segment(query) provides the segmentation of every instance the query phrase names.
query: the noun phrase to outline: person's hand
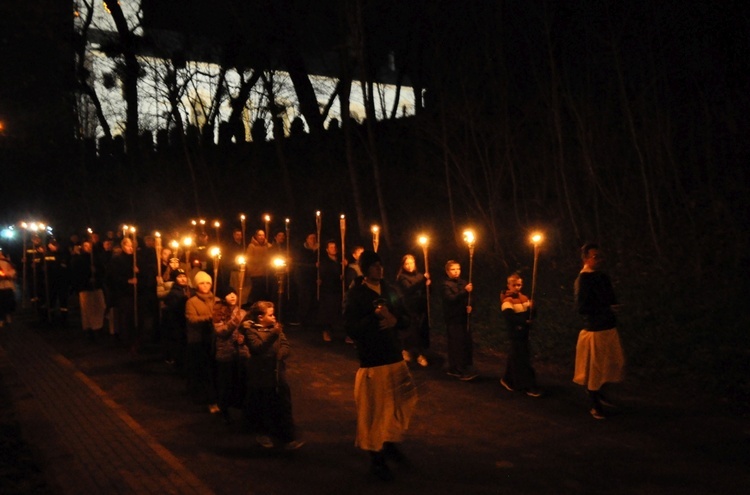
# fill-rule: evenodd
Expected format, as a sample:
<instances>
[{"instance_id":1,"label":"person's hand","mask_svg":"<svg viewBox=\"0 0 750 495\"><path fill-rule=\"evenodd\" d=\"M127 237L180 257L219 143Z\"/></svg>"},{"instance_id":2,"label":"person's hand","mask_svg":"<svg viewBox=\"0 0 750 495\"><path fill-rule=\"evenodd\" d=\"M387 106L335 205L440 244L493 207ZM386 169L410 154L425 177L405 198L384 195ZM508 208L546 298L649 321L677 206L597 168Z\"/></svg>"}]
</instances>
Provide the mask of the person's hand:
<instances>
[{"instance_id":1,"label":"person's hand","mask_svg":"<svg viewBox=\"0 0 750 495\"><path fill-rule=\"evenodd\" d=\"M466 291L470 293L473 289L473 285L472 283L468 283L465 287Z\"/></svg>"},{"instance_id":2,"label":"person's hand","mask_svg":"<svg viewBox=\"0 0 750 495\"><path fill-rule=\"evenodd\" d=\"M236 343L239 345L243 345L244 343L245 338L243 334L239 333L237 333L235 339Z\"/></svg>"},{"instance_id":3,"label":"person's hand","mask_svg":"<svg viewBox=\"0 0 750 495\"><path fill-rule=\"evenodd\" d=\"M277 335L280 335L282 331L282 326L278 322L271 328L271 332Z\"/></svg>"},{"instance_id":4,"label":"person's hand","mask_svg":"<svg viewBox=\"0 0 750 495\"><path fill-rule=\"evenodd\" d=\"M156 277L157 283L159 286L163 285L164 283L163 277L159 276Z\"/></svg>"},{"instance_id":5,"label":"person's hand","mask_svg":"<svg viewBox=\"0 0 750 495\"><path fill-rule=\"evenodd\" d=\"M137 285L137 278L135 277L128 279L128 283L132 285Z\"/></svg>"},{"instance_id":6,"label":"person's hand","mask_svg":"<svg viewBox=\"0 0 750 495\"><path fill-rule=\"evenodd\" d=\"M379 329L385 329L394 327L397 323L397 319L389 310L387 306L383 305L375 309L375 313L379 320Z\"/></svg>"},{"instance_id":7,"label":"person's hand","mask_svg":"<svg viewBox=\"0 0 750 495\"><path fill-rule=\"evenodd\" d=\"M468 305L466 308L467 314L471 314L472 310L472 306Z\"/></svg>"}]
</instances>

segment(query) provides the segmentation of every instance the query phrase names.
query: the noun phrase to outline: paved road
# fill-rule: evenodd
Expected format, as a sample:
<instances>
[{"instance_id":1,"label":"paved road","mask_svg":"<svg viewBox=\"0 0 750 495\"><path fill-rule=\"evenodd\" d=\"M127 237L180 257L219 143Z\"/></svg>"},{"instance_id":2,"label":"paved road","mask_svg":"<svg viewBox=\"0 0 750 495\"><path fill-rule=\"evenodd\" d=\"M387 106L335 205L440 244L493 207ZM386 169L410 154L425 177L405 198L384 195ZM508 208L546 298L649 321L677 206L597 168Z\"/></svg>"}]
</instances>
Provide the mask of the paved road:
<instances>
[{"instance_id":1,"label":"paved road","mask_svg":"<svg viewBox=\"0 0 750 495\"><path fill-rule=\"evenodd\" d=\"M505 391L498 383L502 357L479 355L476 364L483 376L472 382L460 382L442 373L440 338L430 368L413 370L421 400L404 448L411 465L395 467L396 480L387 484L368 475L368 456L353 447L354 429L353 379L357 366L354 350L342 341L323 343L317 332L299 327L286 328L294 351L288 370L297 424L307 445L295 452L270 452L260 448L237 420L228 426L182 395L183 383L161 359L155 347L135 359L108 338L91 345L78 330L40 327L22 316L0 334L0 347L18 382L13 394L31 441L41 449L56 487L63 493L370 494L380 493L477 494L738 494L750 491L750 428L746 421L726 415L721 405L673 394L664 397L644 384L627 383L618 396L624 406L616 416L600 422L587 415L582 390L570 382L568 374L540 368L539 379L548 394L537 399Z\"/></svg>"}]
</instances>

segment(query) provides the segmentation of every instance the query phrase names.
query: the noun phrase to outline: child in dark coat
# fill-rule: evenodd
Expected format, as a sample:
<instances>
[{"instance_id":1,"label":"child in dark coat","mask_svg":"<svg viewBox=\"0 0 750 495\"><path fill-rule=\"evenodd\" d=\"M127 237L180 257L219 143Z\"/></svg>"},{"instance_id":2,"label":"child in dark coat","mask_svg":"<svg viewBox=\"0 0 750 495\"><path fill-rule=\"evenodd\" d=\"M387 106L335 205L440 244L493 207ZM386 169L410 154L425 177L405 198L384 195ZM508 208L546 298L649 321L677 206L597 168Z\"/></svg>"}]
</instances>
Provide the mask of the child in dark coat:
<instances>
[{"instance_id":1,"label":"child in dark coat","mask_svg":"<svg viewBox=\"0 0 750 495\"><path fill-rule=\"evenodd\" d=\"M293 421L290 389L285 376L285 362L290 352L290 346L281 326L276 320L273 303L266 301L258 301L249 309L249 319L242 323L246 331L246 343L251 353L248 372L248 403L250 418L260 431L257 440L263 447L270 448L279 445L288 450L298 449L304 443L296 439L295 426Z\"/></svg>"}]
</instances>

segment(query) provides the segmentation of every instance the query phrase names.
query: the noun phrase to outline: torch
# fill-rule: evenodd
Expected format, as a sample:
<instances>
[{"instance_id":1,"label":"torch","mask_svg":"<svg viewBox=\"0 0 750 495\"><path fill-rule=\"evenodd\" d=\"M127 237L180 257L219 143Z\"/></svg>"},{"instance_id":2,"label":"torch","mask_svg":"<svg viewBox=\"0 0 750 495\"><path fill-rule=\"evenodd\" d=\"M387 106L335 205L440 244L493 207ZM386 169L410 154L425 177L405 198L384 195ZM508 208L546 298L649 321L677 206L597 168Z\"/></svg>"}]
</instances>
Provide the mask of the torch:
<instances>
[{"instance_id":1,"label":"torch","mask_svg":"<svg viewBox=\"0 0 750 495\"><path fill-rule=\"evenodd\" d=\"M285 222L286 244L286 260L290 260L290 219L286 217ZM291 286L290 281L290 270L286 270L287 292L287 299L290 300L290 290Z\"/></svg>"},{"instance_id":2,"label":"torch","mask_svg":"<svg viewBox=\"0 0 750 495\"><path fill-rule=\"evenodd\" d=\"M219 247L211 247L210 254L213 259L214 263L213 262L214 267L213 271L214 275L214 294L216 294L218 285L218 278L219 264L221 257L221 251Z\"/></svg>"},{"instance_id":3,"label":"torch","mask_svg":"<svg viewBox=\"0 0 750 495\"><path fill-rule=\"evenodd\" d=\"M23 236L23 254L22 261L23 265L22 272L22 306L24 309L28 307L28 298L27 275L27 245L28 229L28 225L25 221L20 224L24 231Z\"/></svg>"},{"instance_id":4,"label":"torch","mask_svg":"<svg viewBox=\"0 0 750 495\"><path fill-rule=\"evenodd\" d=\"M221 242L220 237L220 222L217 220L215 220L213 224L216 234L216 242L219 243Z\"/></svg>"},{"instance_id":5,"label":"torch","mask_svg":"<svg viewBox=\"0 0 750 495\"><path fill-rule=\"evenodd\" d=\"M371 230L373 237L373 251L377 253L378 248L379 244L379 234L380 230L379 226L375 225L371 226Z\"/></svg>"},{"instance_id":6,"label":"torch","mask_svg":"<svg viewBox=\"0 0 750 495\"><path fill-rule=\"evenodd\" d=\"M183 240L183 245L185 249L186 268L186 272L189 273L191 268L190 261L190 252L193 240L191 236L186 236Z\"/></svg>"},{"instance_id":7,"label":"torch","mask_svg":"<svg viewBox=\"0 0 750 495\"><path fill-rule=\"evenodd\" d=\"M240 214L241 227L242 233L242 240L243 250L246 249L246 221L245 223L246 218L244 214Z\"/></svg>"},{"instance_id":8,"label":"torch","mask_svg":"<svg viewBox=\"0 0 750 495\"><path fill-rule=\"evenodd\" d=\"M133 251L133 276L136 280L136 284L133 285L134 305L134 328L138 331L138 315L137 292L137 274L138 272L136 251L137 251L136 228L131 225L129 229L132 235Z\"/></svg>"},{"instance_id":9,"label":"torch","mask_svg":"<svg viewBox=\"0 0 750 495\"><path fill-rule=\"evenodd\" d=\"M265 232L267 239L270 239L270 234L269 229L271 218L269 214L264 214L263 218L265 227Z\"/></svg>"},{"instance_id":10,"label":"torch","mask_svg":"<svg viewBox=\"0 0 750 495\"><path fill-rule=\"evenodd\" d=\"M246 265L246 258L243 256L238 256L236 259L236 263L240 266L239 285L238 289L237 287L238 293L238 303L241 308L243 299L243 288L245 275Z\"/></svg>"},{"instance_id":11,"label":"torch","mask_svg":"<svg viewBox=\"0 0 750 495\"><path fill-rule=\"evenodd\" d=\"M284 291L284 282L286 267L286 260L280 256L276 256L272 261L273 267L274 267L277 280L277 292L278 298L277 305L278 303L277 312L277 320L281 323L282 315L282 298Z\"/></svg>"},{"instance_id":12,"label":"torch","mask_svg":"<svg viewBox=\"0 0 750 495\"><path fill-rule=\"evenodd\" d=\"M317 266L316 287L316 298L319 302L320 298L320 247L321 225L321 213L318 209L316 212L316 228L317 236L316 241L318 245L317 254L317 261L316 268Z\"/></svg>"},{"instance_id":13,"label":"torch","mask_svg":"<svg viewBox=\"0 0 750 495\"><path fill-rule=\"evenodd\" d=\"M341 247L341 276L342 298L342 304L346 289L345 284L345 277L346 257L345 244L346 222L345 215L341 213L340 218L340 225Z\"/></svg>"},{"instance_id":14,"label":"torch","mask_svg":"<svg viewBox=\"0 0 750 495\"><path fill-rule=\"evenodd\" d=\"M162 253L162 240L160 232L158 231L154 233L156 253L157 269L157 275L160 279L162 276L162 259L161 261Z\"/></svg>"},{"instance_id":15,"label":"torch","mask_svg":"<svg viewBox=\"0 0 750 495\"><path fill-rule=\"evenodd\" d=\"M270 240L271 236L270 235L269 226L271 219L270 214L264 214L263 218L264 222L266 239L266 246L270 245ZM267 267L264 271L266 272L265 288L267 294L269 290L269 275Z\"/></svg>"},{"instance_id":16,"label":"torch","mask_svg":"<svg viewBox=\"0 0 750 495\"><path fill-rule=\"evenodd\" d=\"M463 234L465 242L467 243L469 250L469 270L468 283L472 284L473 265L475 242L475 236L473 230L466 230ZM470 323L471 311L467 315L467 331L470 327ZM471 293L469 291L467 301L467 306L470 307L471 305Z\"/></svg>"},{"instance_id":17,"label":"torch","mask_svg":"<svg viewBox=\"0 0 750 495\"><path fill-rule=\"evenodd\" d=\"M424 260L425 272L425 276L429 276L428 253L428 248L429 238L424 235L420 235L418 239L419 244L422 246ZM430 286L426 284L426 306L427 312L428 326L431 326L430 298Z\"/></svg>"},{"instance_id":18,"label":"torch","mask_svg":"<svg viewBox=\"0 0 750 495\"><path fill-rule=\"evenodd\" d=\"M531 308L533 308L536 283L537 276L537 272L539 249L539 245L543 239L542 233L537 232L532 234L531 238L534 248L534 257L532 275L531 304L529 316L531 321Z\"/></svg>"}]
</instances>

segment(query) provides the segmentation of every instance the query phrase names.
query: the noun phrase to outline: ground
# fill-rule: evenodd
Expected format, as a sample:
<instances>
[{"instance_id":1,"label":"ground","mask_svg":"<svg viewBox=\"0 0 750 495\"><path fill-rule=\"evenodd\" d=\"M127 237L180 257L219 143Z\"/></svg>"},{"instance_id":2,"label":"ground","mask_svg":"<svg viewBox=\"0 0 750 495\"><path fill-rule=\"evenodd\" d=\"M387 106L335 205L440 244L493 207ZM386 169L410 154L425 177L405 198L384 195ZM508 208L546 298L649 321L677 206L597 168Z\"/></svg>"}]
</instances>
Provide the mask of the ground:
<instances>
[{"instance_id":1,"label":"ground","mask_svg":"<svg viewBox=\"0 0 750 495\"><path fill-rule=\"evenodd\" d=\"M539 381L546 391L542 399L506 391L498 384L504 355L477 352L476 363L481 376L468 384L447 376L443 369L444 343L436 337L430 357L430 368L412 368L421 398L403 449L411 462L395 468L396 479L387 486L388 493L475 494L590 493L721 494L744 493L750 485L746 467L750 458L750 429L744 418L736 417L712 397L686 396L671 387L655 386L642 378L621 384L615 396L622 406L612 417L599 422L588 415L584 391L570 381L570 370L538 365ZM352 392L357 363L354 349L340 338L331 343L323 342L318 331L301 327L286 327L294 352L289 364L289 379L293 396L295 418L306 445L296 452L268 452L257 445L252 436L245 433L237 410L233 414L235 421L228 425L201 405L192 404L183 393L183 380L163 361L156 345L149 345L135 358L109 337L90 344L76 327L62 328L19 323L2 331L34 331L40 335L95 383L190 470L218 494L255 493L383 493L383 482L368 474L368 456L353 447L355 420ZM18 454L12 462L4 461L2 493L45 493L46 466L49 446L25 441L24 422L7 400L3 400L3 443ZM2 368L5 396L16 397L24 393L12 368Z\"/></svg>"}]
</instances>

